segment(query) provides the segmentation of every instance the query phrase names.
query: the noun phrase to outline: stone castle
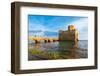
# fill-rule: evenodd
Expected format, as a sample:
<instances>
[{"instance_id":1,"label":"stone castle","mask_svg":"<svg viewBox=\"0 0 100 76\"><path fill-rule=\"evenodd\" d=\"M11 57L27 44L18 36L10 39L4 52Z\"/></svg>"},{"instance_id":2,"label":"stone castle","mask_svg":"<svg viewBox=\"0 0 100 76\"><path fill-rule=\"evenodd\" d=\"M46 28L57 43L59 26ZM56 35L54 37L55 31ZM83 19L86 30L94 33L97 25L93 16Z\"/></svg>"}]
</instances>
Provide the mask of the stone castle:
<instances>
[{"instance_id":1,"label":"stone castle","mask_svg":"<svg viewBox=\"0 0 100 76\"><path fill-rule=\"evenodd\" d=\"M61 30L59 32L59 41L78 41L78 32L75 28L74 25L69 25L68 28L69 29L65 31Z\"/></svg>"}]
</instances>

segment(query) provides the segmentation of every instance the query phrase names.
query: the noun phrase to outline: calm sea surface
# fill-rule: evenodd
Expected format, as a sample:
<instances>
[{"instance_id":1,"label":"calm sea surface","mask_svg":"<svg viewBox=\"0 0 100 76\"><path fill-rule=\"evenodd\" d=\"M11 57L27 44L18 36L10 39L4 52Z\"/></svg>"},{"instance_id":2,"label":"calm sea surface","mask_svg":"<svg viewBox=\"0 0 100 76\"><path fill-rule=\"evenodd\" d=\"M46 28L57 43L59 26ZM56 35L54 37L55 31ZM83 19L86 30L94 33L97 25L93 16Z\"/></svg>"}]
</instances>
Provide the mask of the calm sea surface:
<instances>
[{"instance_id":1,"label":"calm sea surface","mask_svg":"<svg viewBox=\"0 0 100 76\"><path fill-rule=\"evenodd\" d=\"M81 40L77 42L64 41L66 42L57 42L59 41L55 42L51 42L45 43L44 42L38 43L34 43L33 41L29 41L28 48L28 60L46 60L61 59L72 59L87 58L88 56L88 41L86 40Z\"/></svg>"}]
</instances>

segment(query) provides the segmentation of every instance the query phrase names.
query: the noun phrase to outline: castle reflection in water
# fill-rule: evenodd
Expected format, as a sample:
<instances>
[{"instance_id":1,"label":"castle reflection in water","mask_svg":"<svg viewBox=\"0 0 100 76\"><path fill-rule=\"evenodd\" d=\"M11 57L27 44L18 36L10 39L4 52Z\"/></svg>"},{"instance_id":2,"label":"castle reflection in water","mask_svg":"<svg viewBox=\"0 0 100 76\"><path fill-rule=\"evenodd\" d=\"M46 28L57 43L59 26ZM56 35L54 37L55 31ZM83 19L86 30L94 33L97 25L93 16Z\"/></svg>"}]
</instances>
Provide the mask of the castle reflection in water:
<instances>
[{"instance_id":1,"label":"castle reflection in water","mask_svg":"<svg viewBox=\"0 0 100 76\"><path fill-rule=\"evenodd\" d=\"M59 55L63 58L67 58L71 59L80 58L80 56L78 52L79 48L78 47L78 42L77 41L75 42L70 41L64 42L60 41L62 42L59 42L59 52L60 54Z\"/></svg>"}]
</instances>

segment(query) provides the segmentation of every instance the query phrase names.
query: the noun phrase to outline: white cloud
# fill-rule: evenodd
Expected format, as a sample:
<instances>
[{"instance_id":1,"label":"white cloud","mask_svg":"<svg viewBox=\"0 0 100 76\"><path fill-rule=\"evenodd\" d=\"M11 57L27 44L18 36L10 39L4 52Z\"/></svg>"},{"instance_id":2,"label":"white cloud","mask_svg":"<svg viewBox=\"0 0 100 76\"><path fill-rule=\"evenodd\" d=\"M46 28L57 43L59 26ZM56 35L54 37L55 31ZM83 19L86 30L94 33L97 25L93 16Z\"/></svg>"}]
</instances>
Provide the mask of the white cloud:
<instances>
[{"instance_id":1,"label":"white cloud","mask_svg":"<svg viewBox=\"0 0 100 76\"><path fill-rule=\"evenodd\" d=\"M80 40L84 40L88 39L88 18L82 18L80 19L75 21L70 23L70 24L67 25L75 25L75 26L79 33L79 38Z\"/></svg>"},{"instance_id":2,"label":"white cloud","mask_svg":"<svg viewBox=\"0 0 100 76\"><path fill-rule=\"evenodd\" d=\"M45 27L43 25L39 24L30 23L29 26L29 30L38 30L45 31Z\"/></svg>"},{"instance_id":3,"label":"white cloud","mask_svg":"<svg viewBox=\"0 0 100 76\"><path fill-rule=\"evenodd\" d=\"M38 32L36 33L37 32L33 33L33 35L40 36L44 36L44 32L46 28L42 25L41 24L37 24L31 23L29 25L29 31L33 31L36 30L37 31L38 30L42 32Z\"/></svg>"}]
</instances>

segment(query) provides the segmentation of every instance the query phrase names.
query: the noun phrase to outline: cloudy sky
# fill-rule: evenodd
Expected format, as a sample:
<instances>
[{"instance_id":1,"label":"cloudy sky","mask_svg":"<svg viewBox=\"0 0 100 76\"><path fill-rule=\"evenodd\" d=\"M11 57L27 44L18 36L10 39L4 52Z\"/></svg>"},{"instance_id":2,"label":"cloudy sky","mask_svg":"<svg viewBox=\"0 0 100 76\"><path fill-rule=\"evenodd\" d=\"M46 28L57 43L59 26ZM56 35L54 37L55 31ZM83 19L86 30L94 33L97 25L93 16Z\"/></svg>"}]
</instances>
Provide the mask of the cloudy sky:
<instances>
[{"instance_id":1,"label":"cloudy sky","mask_svg":"<svg viewBox=\"0 0 100 76\"><path fill-rule=\"evenodd\" d=\"M88 18L86 17L81 17L77 16L79 17L75 16L58 16L44 15L28 15L28 23L29 31L29 35L33 36L42 37L58 37L58 31L61 30L67 30L69 24L70 25L75 25L75 26L79 33L79 40L87 40L88 38Z\"/></svg>"}]
</instances>

